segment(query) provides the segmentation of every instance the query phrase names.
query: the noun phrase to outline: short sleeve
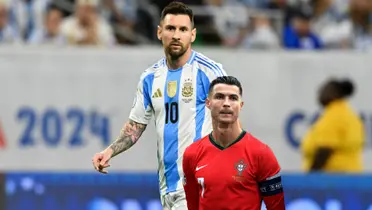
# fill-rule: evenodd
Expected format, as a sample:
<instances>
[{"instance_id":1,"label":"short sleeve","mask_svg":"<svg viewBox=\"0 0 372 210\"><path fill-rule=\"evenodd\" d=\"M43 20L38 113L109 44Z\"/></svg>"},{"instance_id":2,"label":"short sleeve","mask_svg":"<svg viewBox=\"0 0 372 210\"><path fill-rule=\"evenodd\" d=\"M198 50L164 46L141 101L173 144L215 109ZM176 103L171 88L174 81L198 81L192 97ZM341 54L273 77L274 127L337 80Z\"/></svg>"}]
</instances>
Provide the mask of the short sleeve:
<instances>
[{"instance_id":1,"label":"short sleeve","mask_svg":"<svg viewBox=\"0 0 372 210\"><path fill-rule=\"evenodd\" d=\"M260 192L263 197L275 195L283 193L283 189L280 171L281 169L279 164L272 150L267 145L263 145L261 149L260 149L258 153L256 178L260 189Z\"/></svg>"},{"instance_id":2,"label":"short sleeve","mask_svg":"<svg viewBox=\"0 0 372 210\"><path fill-rule=\"evenodd\" d=\"M269 146L265 145L264 144L258 153L258 162L257 166L258 166L256 177L259 182L263 181L276 175L280 172L280 166L275 155Z\"/></svg>"},{"instance_id":3,"label":"short sleeve","mask_svg":"<svg viewBox=\"0 0 372 210\"><path fill-rule=\"evenodd\" d=\"M152 82L153 84L154 74L152 73L148 74L150 73L145 72L141 77L137 87L136 95L135 95L132 107L129 118L134 121L138 123L144 124L148 124L152 116L153 111L151 99L150 94L151 96Z\"/></svg>"}]
</instances>

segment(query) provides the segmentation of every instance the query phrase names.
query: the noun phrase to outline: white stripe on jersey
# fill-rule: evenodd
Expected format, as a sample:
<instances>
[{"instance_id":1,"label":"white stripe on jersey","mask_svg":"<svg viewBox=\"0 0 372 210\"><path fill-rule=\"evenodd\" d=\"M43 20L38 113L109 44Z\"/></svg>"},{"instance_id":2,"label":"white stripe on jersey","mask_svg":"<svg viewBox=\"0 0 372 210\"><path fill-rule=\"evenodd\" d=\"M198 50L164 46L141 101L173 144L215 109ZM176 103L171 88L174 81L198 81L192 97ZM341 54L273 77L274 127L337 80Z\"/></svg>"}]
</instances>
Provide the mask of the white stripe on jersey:
<instances>
[{"instance_id":1,"label":"white stripe on jersey","mask_svg":"<svg viewBox=\"0 0 372 210\"><path fill-rule=\"evenodd\" d=\"M161 88L161 90L156 89L152 91L152 97L152 102L154 103L155 107L161 106L161 108L155 108L154 112L154 116L156 125L157 137L157 147L158 165L159 183L160 191L161 195L164 195L167 187L166 185L165 168L163 163L164 157L164 143L163 139L164 133L164 129L158 129L160 128L164 128L165 120L165 116L164 101L163 99L164 95L163 88ZM156 72L154 77L154 81L157 83L152 85L154 86L158 86L163 87L166 85L167 71L165 68L160 68L164 65L160 63L159 71ZM162 93L163 98L158 95L158 97L155 97L155 93L160 93L158 92Z\"/></svg>"},{"instance_id":2,"label":"white stripe on jersey","mask_svg":"<svg viewBox=\"0 0 372 210\"><path fill-rule=\"evenodd\" d=\"M194 139L196 135L196 124L195 120L196 116L196 112L189 113L191 112L180 112L179 122L179 126L178 139L183 139L178 144L178 157L180 157L178 163L178 169L179 177L181 178L183 177L182 162L183 152L185 151L186 147L193 143ZM192 96L197 96L197 83L193 81L197 76L198 69L193 65L188 65L183 71L181 78L181 81L186 81L180 86L181 96L181 100L179 103L179 110L196 110L196 103L190 99L183 96L186 92L186 89L190 87L190 84L192 88ZM177 189L182 189L183 187L182 182L178 182Z\"/></svg>"}]
</instances>

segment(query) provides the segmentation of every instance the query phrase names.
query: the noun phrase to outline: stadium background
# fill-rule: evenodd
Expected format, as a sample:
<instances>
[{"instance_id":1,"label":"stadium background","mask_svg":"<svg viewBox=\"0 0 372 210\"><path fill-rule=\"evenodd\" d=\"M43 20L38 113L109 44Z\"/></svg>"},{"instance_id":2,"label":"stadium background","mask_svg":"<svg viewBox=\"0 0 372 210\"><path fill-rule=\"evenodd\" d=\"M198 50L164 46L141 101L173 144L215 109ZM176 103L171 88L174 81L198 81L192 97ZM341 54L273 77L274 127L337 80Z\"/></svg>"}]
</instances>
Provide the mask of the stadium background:
<instances>
[{"instance_id":1,"label":"stadium background","mask_svg":"<svg viewBox=\"0 0 372 210\"><path fill-rule=\"evenodd\" d=\"M36 0L32 1L14 0L0 0L0 185L0 210L41 210L45 209L68 210L153 210L160 209L156 171L156 141L152 124L133 148L114 159L108 175L102 175L95 172L91 164L92 155L106 147L116 137L130 110L137 83L141 72L159 59L163 52L154 35L160 10L169 1L142 1L119 0L109 7L110 0L87 1L90 6L97 7L96 14L113 29L102 35L100 44L85 43L85 46L72 41L74 27L51 36L43 36L44 32L52 31L69 19L76 18L73 0ZM372 55L369 51L371 42L370 25L372 7L367 0L304 1L290 0L225 0L193 1L185 1L194 7L199 38L195 44L195 49L222 63L230 75L236 76L242 81L246 105L241 117L244 127L273 148L283 169L283 184L285 189L287 210L372 210L372 132L371 61ZM357 95L350 101L363 117L368 134L365 152L365 173L356 175L340 174L304 174L301 168L301 155L298 149L300 139L319 111L315 98L318 85L331 76L343 77L347 76L353 79L357 86ZM58 12L49 16L51 10L63 12L64 19L59 20ZM29 2L34 2L30 15L25 11ZM298 37L299 32L305 35L303 39Z\"/></svg>"}]
</instances>

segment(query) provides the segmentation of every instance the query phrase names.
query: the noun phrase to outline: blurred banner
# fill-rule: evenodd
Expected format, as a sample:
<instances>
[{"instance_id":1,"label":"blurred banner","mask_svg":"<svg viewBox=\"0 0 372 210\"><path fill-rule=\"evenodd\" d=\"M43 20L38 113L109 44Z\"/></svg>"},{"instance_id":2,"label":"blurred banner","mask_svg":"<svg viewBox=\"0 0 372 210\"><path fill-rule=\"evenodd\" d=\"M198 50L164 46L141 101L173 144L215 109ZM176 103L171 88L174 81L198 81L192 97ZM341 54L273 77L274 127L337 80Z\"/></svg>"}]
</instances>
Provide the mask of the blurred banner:
<instances>
[{"instance_id":1,"label":"blurred banner","mask_svg":"<svg viewBox=\"0 0 372 210\"><path fill-rule=\"evenodd\" d=\"M3 210L92 210L161 210L158 192L157 174L111 174L107 175L89 174L66 174L48 173L27 174L11 173L6 175L5 200L6 208L0 210ZM372 210L372 176L349 176L313 175L308 176L300 175L283 175L283 185L285 190L286 210Z\"/></svg>"},{"instance_id":2,"label":"blurred banner","mask_svg":"<svg viewBox=\"0 0 372 210\"><path fill-rule=\"evenodd\" d=\"M106 50L74 49L12 49L0 48L0 171L92 171L91 158L95 152L99 152L114 140L123 124L127 119L140 76L143 71L161 58L163 53L161 48L142 48ZM362 115L369 133L365 153L365 165L368 171L372 171L371 129L372 125L372 101L371 92L372 86L371 55L352 52L305 53L289 52L274 52L268 53L206 49L196 49L209 57L223 64L228 74L237 76L243 84L245 105L241 118L244 128L273 148L284 171L301 171L301 156L298 150L299 141L319 111L316 101L317 87L329 76L349 76L357 83L357 92L351 103ZM139 142L127 152L115 158L110 171L155 172L157 166L155 133L152 123Z\"/></svg>"}]
</instances>

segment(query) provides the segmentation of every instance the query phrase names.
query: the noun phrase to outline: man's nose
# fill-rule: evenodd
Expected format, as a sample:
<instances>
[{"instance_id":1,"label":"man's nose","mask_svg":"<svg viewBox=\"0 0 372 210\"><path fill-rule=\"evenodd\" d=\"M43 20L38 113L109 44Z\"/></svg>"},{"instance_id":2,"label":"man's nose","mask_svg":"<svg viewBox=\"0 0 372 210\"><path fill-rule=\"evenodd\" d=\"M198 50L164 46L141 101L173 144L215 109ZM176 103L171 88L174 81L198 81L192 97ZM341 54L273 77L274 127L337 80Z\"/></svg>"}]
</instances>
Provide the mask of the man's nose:
<instances>
[{"instance_id":1,"label":"man's nose","mask_svg":"<svg viewBox=\"0 0 372 210\"><path fill-rule=\"evenodd\" d=\"M175 31L174 29L173 38L172 36L173 39L178 41L179 39L180 41L180 32L177 28Z\"/></svg>"},{"instance_id":2,"label":"man's nose","mask_svg":"<svg viewBox=\"0 0 372 210\"><path fill-rule=\"evenodd\" d=\"M230 107L230 102L228 98L226 98L223 103L223 107Z\"/></svg>"}]
</instances>

